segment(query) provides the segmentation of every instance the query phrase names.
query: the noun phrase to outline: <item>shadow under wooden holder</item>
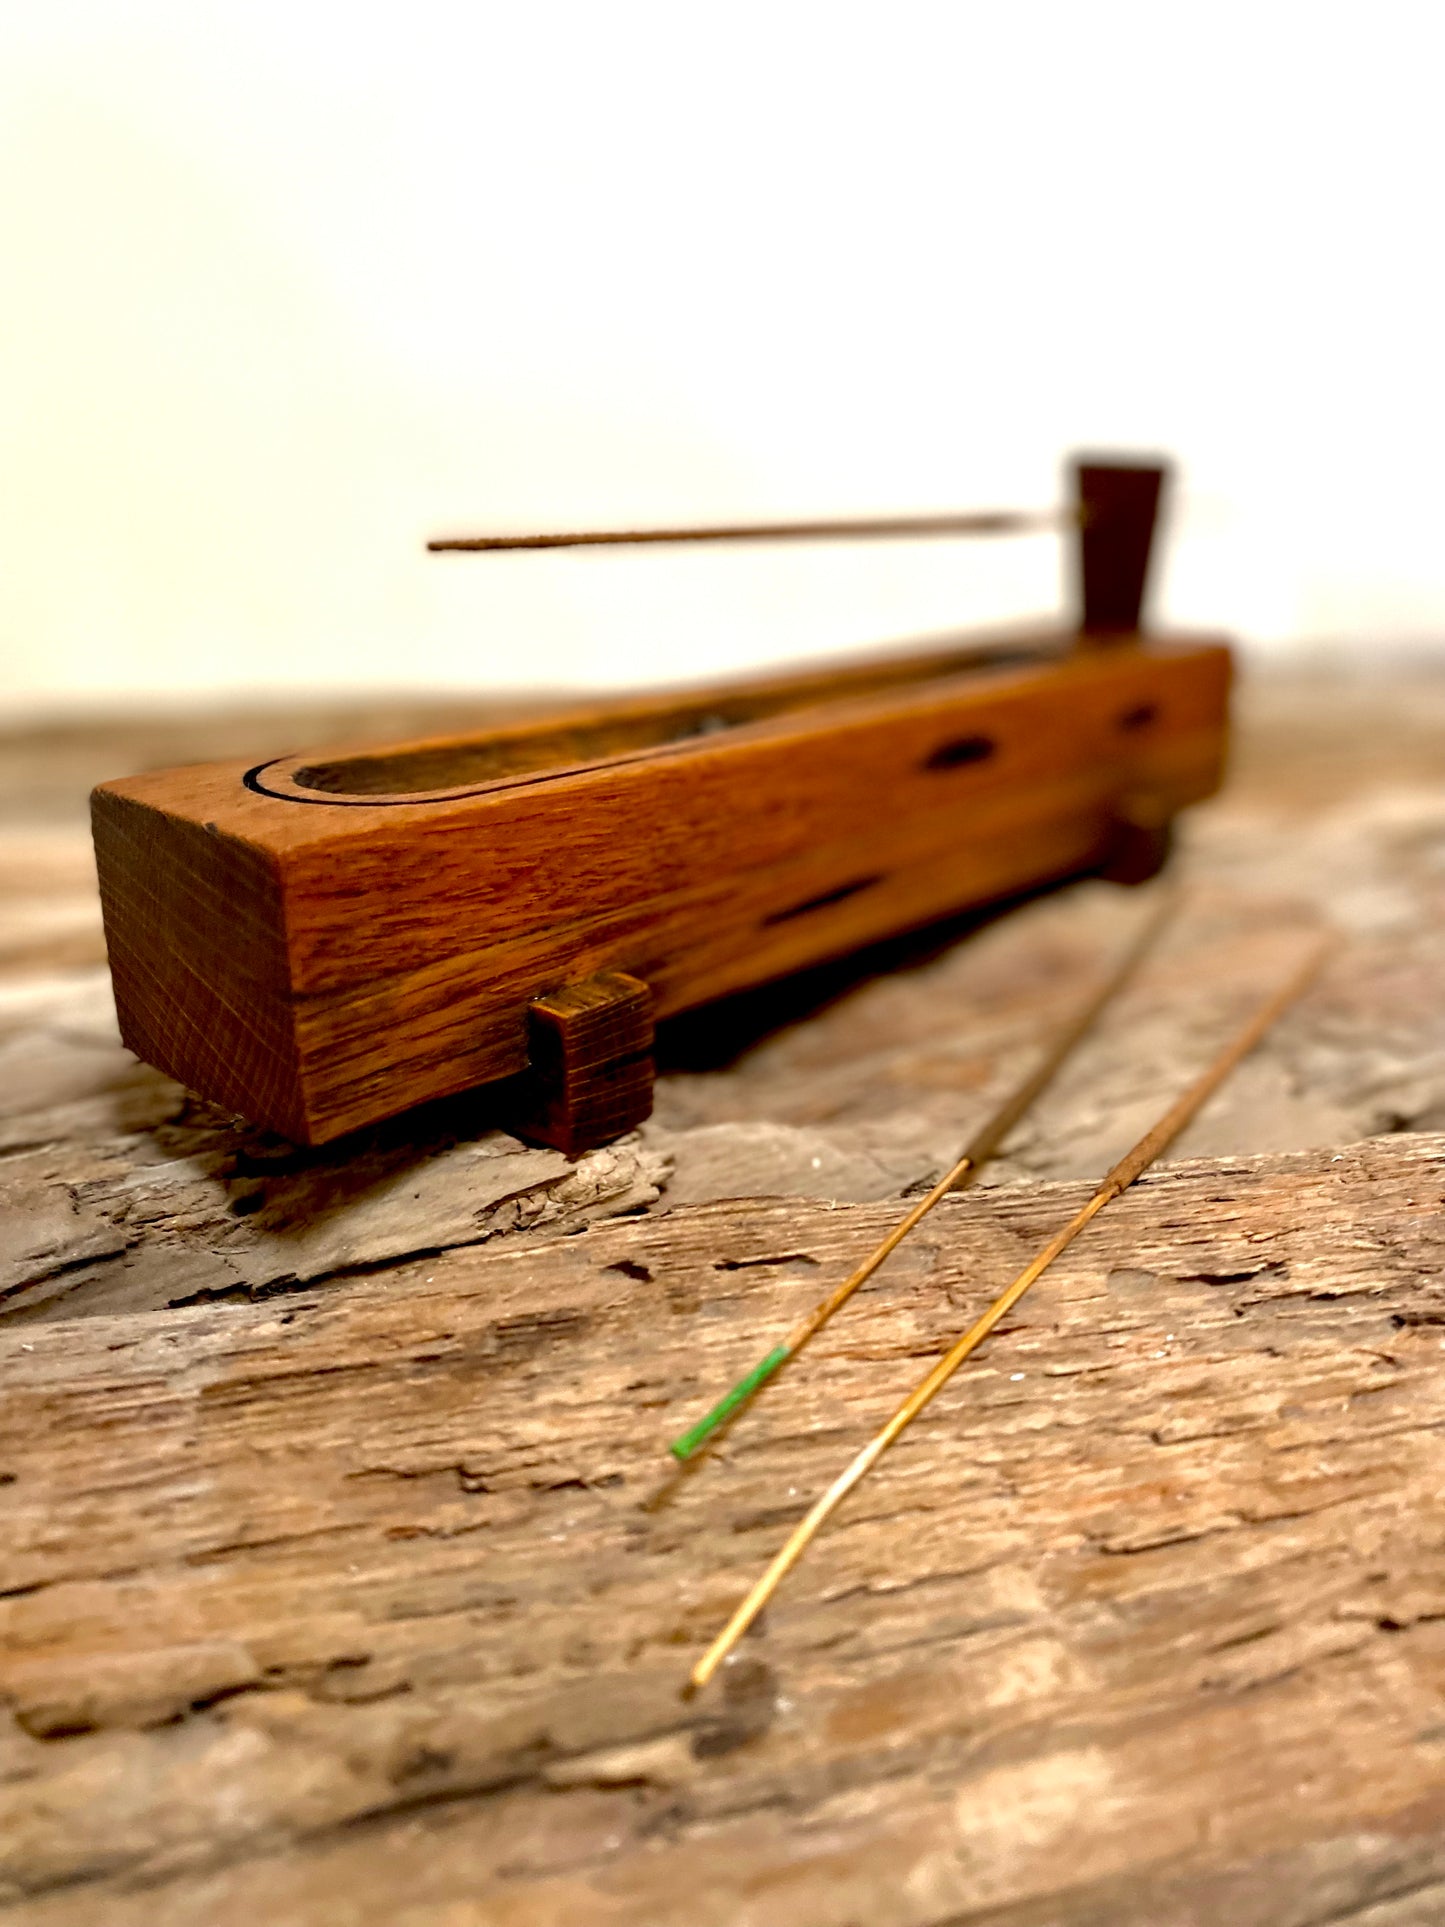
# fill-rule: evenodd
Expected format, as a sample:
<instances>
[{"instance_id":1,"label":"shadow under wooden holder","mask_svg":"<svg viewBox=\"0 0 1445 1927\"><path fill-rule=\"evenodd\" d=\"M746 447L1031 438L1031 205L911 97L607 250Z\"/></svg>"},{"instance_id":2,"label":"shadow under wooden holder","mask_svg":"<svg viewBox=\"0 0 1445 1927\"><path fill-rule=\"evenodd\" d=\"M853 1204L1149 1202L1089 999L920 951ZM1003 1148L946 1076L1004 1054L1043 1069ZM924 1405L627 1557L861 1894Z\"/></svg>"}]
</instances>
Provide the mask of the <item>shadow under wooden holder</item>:
<instances>
[{"instance_id":1,"label":"shadow under wooden holder","mask_svg":"<svg viewBox=\"0 0 1445 1927\"><path fill-rule=\"evenodd\" d=\"M518 1131L574 1154L636 1125L650 1108L652 1021L989 900L1093 868L1136 877L1158 866L1172 815L1218 785L1225 745L1229 652L1217 639L1150 642L1137 629L1161 470L1081 462L1068 524L1079 527L1083 607L1076 627L672 694L624 699L464 738L163 772L103 785L92 799L97 861L122 1035L137 1053L212 1099L300 1141L318 1144L415 1104L498 1079L516 1078Z\"/></svg>"}]
</instances>

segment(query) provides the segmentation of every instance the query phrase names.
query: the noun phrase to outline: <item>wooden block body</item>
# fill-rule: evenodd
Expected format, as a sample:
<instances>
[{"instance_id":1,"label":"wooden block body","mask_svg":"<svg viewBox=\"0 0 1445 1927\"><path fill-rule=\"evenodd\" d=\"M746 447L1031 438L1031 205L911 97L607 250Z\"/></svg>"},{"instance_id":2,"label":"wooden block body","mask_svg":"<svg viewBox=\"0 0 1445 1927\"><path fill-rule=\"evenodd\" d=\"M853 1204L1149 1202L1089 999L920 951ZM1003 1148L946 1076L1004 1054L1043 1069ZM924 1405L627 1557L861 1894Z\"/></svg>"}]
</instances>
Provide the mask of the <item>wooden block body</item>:
<instances>
[{"instance_id":1,"label":"wooden block body","mask_svg":"<svg viewBox=\"0 0 1445 1927\"><path fill-rule=\"evenodd\" d=\"M1230 655L1218 641L1080 648L1041 636L1032 655L979 663L977 650L886 659L857 668L605 705L467 741L161 772L101 786L92 800L96 850L121 1030L135 1052L212 1098L299 1141L318 1143L417 1103L522 1071L529 1061L529 1005L604 972L623 972L646 985L659 1018L896 932L1103 862L1120 816L1167 818L1218 785L1224 750Z\"/></svg>"}]
</instances>

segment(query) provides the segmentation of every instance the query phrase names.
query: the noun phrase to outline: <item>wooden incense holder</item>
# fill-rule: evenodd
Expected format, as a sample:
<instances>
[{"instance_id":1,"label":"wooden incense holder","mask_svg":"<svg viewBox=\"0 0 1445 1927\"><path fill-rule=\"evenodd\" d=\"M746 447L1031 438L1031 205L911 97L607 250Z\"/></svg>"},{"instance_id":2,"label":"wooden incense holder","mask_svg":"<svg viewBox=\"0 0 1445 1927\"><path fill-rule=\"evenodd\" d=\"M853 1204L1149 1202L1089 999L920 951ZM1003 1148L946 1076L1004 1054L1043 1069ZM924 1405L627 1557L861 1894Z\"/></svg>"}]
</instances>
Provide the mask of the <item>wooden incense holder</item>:
<instances>
[{"instance_id":1,"label":"wooden incense holder","mask_svg":"<svg viewBox=\"0 0 1445 1927\"><path fill-rule=\"evenodd\" d=\"M1160 470L1081 465L1083 616L1076 627L999 644L897 654L847 667L605 703L472 737L164 771L102 785L93 796L93 826L109 954L123 1039L137 1054L214 1100L297 1141L316 1145L419 1103L506 1077L518 1133L576 1154L635 1126L651 1109L653 1021L892 934L1072 874L1105 867L1141 875L1157 866L1170 818L1217 787L1224 757L1230 653L1218 639L1151 642L1137 628Z\"/></svg>"}]
</instances>

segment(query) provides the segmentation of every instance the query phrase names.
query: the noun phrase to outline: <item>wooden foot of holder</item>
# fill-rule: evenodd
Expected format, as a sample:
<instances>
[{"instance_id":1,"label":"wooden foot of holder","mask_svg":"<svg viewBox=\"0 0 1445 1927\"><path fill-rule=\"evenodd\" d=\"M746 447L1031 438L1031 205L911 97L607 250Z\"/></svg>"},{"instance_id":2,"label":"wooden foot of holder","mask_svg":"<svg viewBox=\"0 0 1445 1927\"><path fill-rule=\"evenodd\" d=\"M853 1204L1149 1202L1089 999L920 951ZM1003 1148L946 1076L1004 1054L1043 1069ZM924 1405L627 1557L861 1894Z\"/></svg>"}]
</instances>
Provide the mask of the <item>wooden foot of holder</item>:
<instances>
[{"instance_id":1,"label":"wooden foot of holder","mask_svg":"<svg viewBox=\"0 0 1445 1927\"><path fill-rule=\"evenodd\" d=\"M1126 886L1136 886L1152 880L1166 867L1173 848L1173 817L1167 806L1151 798L1134 797L1115 807L1108 850L1098 873L1106 880Z\"/></svg>"},{"instance_id":2,"label":"wooden foot of holder","mask_svg":"<svg viewBox=\"0 0 1445 1927\"><path fill-rule=\"evenodd\" d=\"M605 972L578 984L564 986L532 1002L528 1008L529 1068L522 1081L526 1096L511 1128L525 1140L552 1146L572 1158L617 1138L650 1116L653 1090L653 1000L648 985L623 972Z\"/></svg>"}]
</instances>

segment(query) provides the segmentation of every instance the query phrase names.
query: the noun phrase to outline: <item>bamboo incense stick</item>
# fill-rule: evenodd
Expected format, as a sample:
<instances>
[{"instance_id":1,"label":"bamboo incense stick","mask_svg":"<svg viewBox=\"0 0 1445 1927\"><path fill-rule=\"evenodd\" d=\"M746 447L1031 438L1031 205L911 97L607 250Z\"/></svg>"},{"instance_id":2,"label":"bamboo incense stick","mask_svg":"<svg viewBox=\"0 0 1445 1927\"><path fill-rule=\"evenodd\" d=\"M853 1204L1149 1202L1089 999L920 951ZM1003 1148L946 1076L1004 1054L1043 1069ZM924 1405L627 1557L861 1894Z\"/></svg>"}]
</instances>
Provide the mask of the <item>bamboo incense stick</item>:
<instances>
[{"instance_id":1,"label":"bamboo incense stick","mask_svg":"<svg viewBox=\"0 0 1445 1927\"><path fill-rule=\"evenodd\" d=\"M1030 533L1079 523L1079 514L1065 510L1032 512L991 511L891 517L716 525L675 528L563 532L436 538L426 544L430 552L457 551L482 552L598 546L885 538L916 538Z\"/></svg>"},{"instance_id":2,"label":"bamboo incense stick","mask_svg":"<svg viewBox=\"0 0 1445 1927\"><path fill-rule=\"evenodd\" d=\"M1112 971L1087 997L1056 1034L1041 1059L980 1128L951 1168L830 1295L823 1299L692 1427L671 1442L670 1451L680 1461L686 1461L788 1361L796 1357L934 1207L950 1192L964 1187L999 1150L1033 1103L1044 1092L1111 1001L1129 981L1178 908L1178 895L1171 892L1137 933Z\"/></svg>"},{"instance_id":3,"label":"bamboo incense stick","mask_svg":"<svg viewBox=\"0 0 1445 1927\"><path fill-rule=\"evenodd\" d=\"M1203 1073L1111 1170L1085 1205L1053 1237L928 1372L883 1427L815 1503L692 1670L685 1692L695 1692L706 1684L766 1604L828 1517L1026 1292L1100 1212L1135 1182L1181 1133L1217 1089L1312 982L1331 944L1326 939L1312 949L1306 960L1267 998Z\"/></svg>"}]
</instances>

